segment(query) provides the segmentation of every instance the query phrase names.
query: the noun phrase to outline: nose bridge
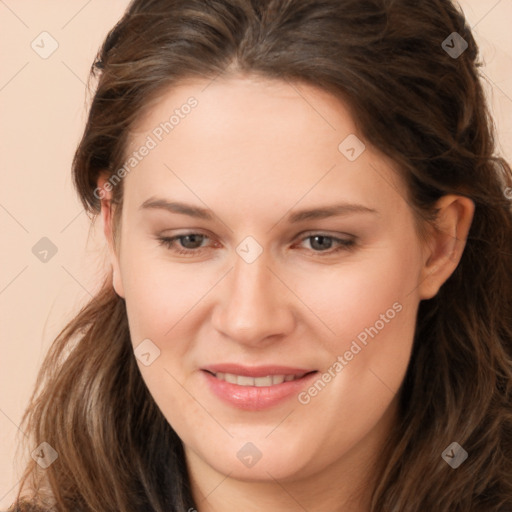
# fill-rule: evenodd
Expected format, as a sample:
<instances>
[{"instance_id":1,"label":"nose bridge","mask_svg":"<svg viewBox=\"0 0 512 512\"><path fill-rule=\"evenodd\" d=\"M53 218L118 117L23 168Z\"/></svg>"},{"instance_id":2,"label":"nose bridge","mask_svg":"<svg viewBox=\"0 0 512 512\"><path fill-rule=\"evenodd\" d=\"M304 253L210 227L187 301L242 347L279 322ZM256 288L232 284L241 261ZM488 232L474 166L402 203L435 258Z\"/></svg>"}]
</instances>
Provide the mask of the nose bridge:
<instances>
[{"instance_id":1,"label":"nose bridge","mask_svg":"<svg viewBox=\"0 0 512 512\"><path fill-rule=\"evenodd\" d=\"M271 274L267 266L268 265L267 258L260 256L254 261L250 263L240 258L236 262L233 274L232 301L238 300L241 305L251 308L267 309L274 297L271 297L270 291L273 287L271 282Z\"/></svg>"},{"instance_id":2,"label":"nose bridge","mask_svg":"<svg viewBox=\"0 0 512 512\"><path fill-rule=\"evenodd\" d=\"M217 308L214 322L217 329L236 341L248 344L256 344L268 337L286 333L292 327L293 317L285 295L283 285L275 277L268 267L270 262L264 252L252 261L247 260L242 256L236 254L233 271L229 275L226 293L223 293Z\"/></svg>"}]
</instances>

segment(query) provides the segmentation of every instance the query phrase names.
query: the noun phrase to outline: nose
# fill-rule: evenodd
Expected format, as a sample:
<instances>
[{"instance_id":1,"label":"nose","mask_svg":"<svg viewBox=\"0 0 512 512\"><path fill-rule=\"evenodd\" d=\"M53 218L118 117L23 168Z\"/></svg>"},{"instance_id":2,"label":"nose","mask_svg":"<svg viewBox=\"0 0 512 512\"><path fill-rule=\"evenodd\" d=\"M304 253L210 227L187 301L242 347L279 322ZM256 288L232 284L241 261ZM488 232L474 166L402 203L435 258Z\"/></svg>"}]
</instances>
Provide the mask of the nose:
<instances>
[{"instance_id":1,"label":"nose","mask_svg":"<svg viewBox=\"0 0 512 512\"><path fill-rule=\"evenodd\" d=\"M271 270L264 252L261 256L251 263L245 261L237 255L235 261L234 267L226 278L212 314L212 324L222 334L239 343L250 346L259 346L274 342L290 333L294 329L295 319L293 305L293 295L283 283L282 276L276 277L276 272Z\"/></svg>"}]
</instances>

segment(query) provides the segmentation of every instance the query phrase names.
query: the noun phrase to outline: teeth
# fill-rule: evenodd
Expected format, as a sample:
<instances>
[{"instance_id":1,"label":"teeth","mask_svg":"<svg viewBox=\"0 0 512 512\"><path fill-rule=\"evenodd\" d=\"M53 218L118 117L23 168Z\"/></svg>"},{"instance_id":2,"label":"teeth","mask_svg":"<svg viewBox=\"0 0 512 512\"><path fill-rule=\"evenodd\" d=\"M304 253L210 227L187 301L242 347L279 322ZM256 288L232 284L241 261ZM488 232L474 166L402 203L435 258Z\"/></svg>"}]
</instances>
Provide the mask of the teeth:
<instances>
[{"instance_id":1,"label":"teeth","mask_svg":"<svg viewBox=\"0 0 512 512\"><path fill-rule=\"evenodd\" d=\"M237 383L237 379L236 375L230 374L225 374L223 379L230 383L235 384Z\"/></svg>"},{"instance_id":2,"label":"teeth","mask_svg":"<svg viewBox=\"0 0 512 512\"><path fill-rule=\"evenodd\" d=\"M251 377L245 376L237 376L236 378L237 380L236 384L243 386L254 386L255 384L256 379Z\"/></svg>"},{"instance_id":3,"label":"teeth","mask_svg":"<svg viewBox=\"0 0 512 512\"><path fill-rule=\"evenodd\" d=\"M302 377L302 375L271 375L263 377L251 377L219 372L214 375L219 379L229 383L244 386L251 386L262 387L275 385L295 380L296 379Z\"/></svg>"},{"instance_id":4,"label":"teeth","mask_svg":"<svg viewBox=\"0 0 512 512\"><path fill-rule=\"evenodd\" d=\"M268 376L264 377L260 377L252 379L250 380L254 380L254 385L258 387L268 386L272 386L274 384L280 382L273 382L273 377L271 376Z\"/></svg>"}]
</instances>

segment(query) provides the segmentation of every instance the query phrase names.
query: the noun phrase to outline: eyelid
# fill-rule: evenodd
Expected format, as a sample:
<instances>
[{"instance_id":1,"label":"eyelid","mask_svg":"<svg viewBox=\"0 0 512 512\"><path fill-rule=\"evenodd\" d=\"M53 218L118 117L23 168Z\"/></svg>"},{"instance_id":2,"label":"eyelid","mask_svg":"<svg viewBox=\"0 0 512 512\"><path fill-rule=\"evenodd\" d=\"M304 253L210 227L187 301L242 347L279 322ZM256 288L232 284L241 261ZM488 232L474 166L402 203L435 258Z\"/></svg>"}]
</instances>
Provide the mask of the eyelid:
<instances>
[{"instance_id":1,"label":"eyelid","mask_svg":"<svg viewBox=\"0 0 512 512\"><path fill-rule=\"evenodd\" d=\"M338 240L344 241L355 240L357 237L348 233L342 233L336 232L334 234L324 230L307 230L309 231L302 232L295 237L298 238L303 239L314 236L322 236L327 237ZM347 239L342 238L344 235Z\"/></svg>"},{"instance_id":2,"label":"eyelid","mask_svg":"<svg viewBox=\"0 0 512 512\"><path fill-rule=\"evenodd\" d=\"M202 236L204 240L210 240L211 244L209 246L217 244L211 236L204 233L199 230L190 230L183 233L174 234L166 236L165 234L158 235L155 237L159 244L164 246L166 245L168 246L168 250L172 251L171 246L171 244L175 244L179 239L187 236L196 235ZM195 249L187 249L184 247L177 247L179 248L173 251L180 254L188 254L191 256L197 255L204 250L208 248L208 246L202 246Z\"/></svg>"},{"instance_id":3,"label":"eyelid","mask_svg":"<svg viewBox=\"0 0 512 512\"><path fill-rule=\"evenodd\" d=\"M292 238L292 241L297 240L301 241L310 237L315 236L322 236L334 239L340 241L345 242L355 240L357 237L348 233L340 233L332 234L326 231L318 230L311 230L309 231L302 232ZM164 234L158 235L158 238L171 238L175 239L189 235L199 235L203 236L208 239L213 240L214 237L211 236L207 233L200 229L194 230L188 230L181 233L174 233L167 236ZM339 236L346 236L348 239L341 238Z\"/></svg>"},{"instance_id":4,"label":"eyelid","mask_svg":"<svg viewBox=\"0 0 512 512\"><path fill-rule=\"evenodd\" d=\"M161 235L156 237L160 245L167 246L168 250L179 255L192 257L202 255L205 250L212 247L212 245L219 245L211 236L199 230L189 230L182 233L174 234L169 236ZM331 234L320 230L316 231L311 231L303 232L293 238L299 243L316 236L332 239L337 247L328 249L324 251L316 251L312 249L304 249L311 255L328 257L328 256L337 254L341 251L348 251L355 248L357 241L357 237L346 233L341 233ZM212 243L206 246L201 246L194 249L189 249L178 246L176 247L176 241L183 237L197 235L204 237L204 240L210 240ZM344 234L348 238L342 238Z\"/></svg>"},{"instance_id":5,"label":"eyelid","mask_svg":"<svg viewBox=\"0 0 512 512\"><path fill-rule=\"evenodd\" d=\"M336 233L336 235L319 230L320 231L310 231L301 233L298 237L298 244L316 236L319 236L331 239L334 243L334 248L331 248L324 251L316 251L312 249L304 249L310 254L328 257L328 256L337 254L341 251L348 251L354 248L357 243L357 237L346 233L345 234ZM344 235L348 238L341 238Z\"/></svg>"}]
</instances>

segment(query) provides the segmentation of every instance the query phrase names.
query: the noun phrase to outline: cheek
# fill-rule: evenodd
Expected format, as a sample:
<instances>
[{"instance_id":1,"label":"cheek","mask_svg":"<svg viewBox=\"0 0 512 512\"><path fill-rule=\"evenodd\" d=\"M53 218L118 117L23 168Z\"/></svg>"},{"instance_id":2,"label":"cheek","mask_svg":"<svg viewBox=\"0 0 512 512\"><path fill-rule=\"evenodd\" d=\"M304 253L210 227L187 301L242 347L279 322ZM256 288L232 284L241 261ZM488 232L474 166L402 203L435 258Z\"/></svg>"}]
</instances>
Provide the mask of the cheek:
<instances>
[{"instance_id":1,"label":"cheek","mask_svg":"<svg viewBox=\"0 0 512 512\"><path fill-rule=\"evenodd\" d=\"M293 286L297 294L317 316L324 326L319 330L325 345L329 345L329 353L339 353L348 349L352 340L360 334L364 342L366 329L376 326L379 334L399 330L401 324L406 324L408 332L415 321L415 308L416 298L412 292L417 285L418 267L418 259L416 254L404 240L371 250L359 259L356 255L345 263L312 273L304 272L297 276Z\"/></svg>"},{"instance_id":2,"label":"cheek","mask_svg":"<svg viewBox=\"0 0 512 512\"><path fill-rule=\"evenodd\" d=\"M416 322L418 301L412 292L417 284L418 261L416 252L411 247L397 242L393 249L382 253L372 264L363 266L344 280L344 289L336 300L341 304L334 328L338 334L328 348L333 356L331 366L336 360L340 365L335 366L339 372L333 380L331 390L323 398L330 394L339 397L338 403L342 409L349 411L361 410L361 404L365 403L366 419L370 425L399 390L409 364ZM321 408L326 402L321 398L316 405Z\"/></svg>"},{"instance_id":3,"label":"cheek","mask_svg":"<svg viewBox=\"0 0 512 512\"><path fill-rule=\"evenodd\" d=\"M158 247L155 251L148 253L142 251L132 250L129 255L122 263L122 270L128 316L132 333L136 333L140 336L151 338L160 339L173 335L181 327L180 323L192 313L195 307L208 292L218 278L210 272L206 274L198 270L194 264L184 264L174 263L165 258L165 251Z\"/></svg>"},{"instance_id":4,"label":"cheek","mask_svg":"<svg viewBox=\"0 0 512 512\"><path fill-rule=\"evenodd\" d=\"M165 251L149 252L138 249L137 244L128 242L124 253L126 257L121 263L127 313L132 343L135 349L144 340L149 339L159 348L158 356L147 366L138 361L138 365L146 385L158 406L175 429L181 433L189 431L188 418L194 417L195 428L206 428L209 420L198 414L197 404L181 384L184 380L183 370L190 367L191 348L194 342L191 331L197 324L197 312L200 308L201 301L218 279L212 270L205 274L197 271L194 265L173 263L165 257Z\"/></svg>"},{"instance_id":5,"label":"cheek","mask_svg":"<svg viewBox=\"0 0 512 512\"><path fill-rule=\"evenodd\" d=\"M368 426L376 419L399 389L408 366L415 329L418 300L413 292L416 286L420 259L412 238L402 237L377 248L357 261L323 273L311 274L296 283L304 302L309 306L329 329L321 327L317 332L323 335L316 338L329 355L319 376L329 383L324 387L321 383L305 391L299 401L318 411L331 410L336 403L338 408L332 410L332 422L336 421L337 410L360 411L362 416L361 404L366 404L364 410L368 412Z\"/></svg>"}]
</instances>

